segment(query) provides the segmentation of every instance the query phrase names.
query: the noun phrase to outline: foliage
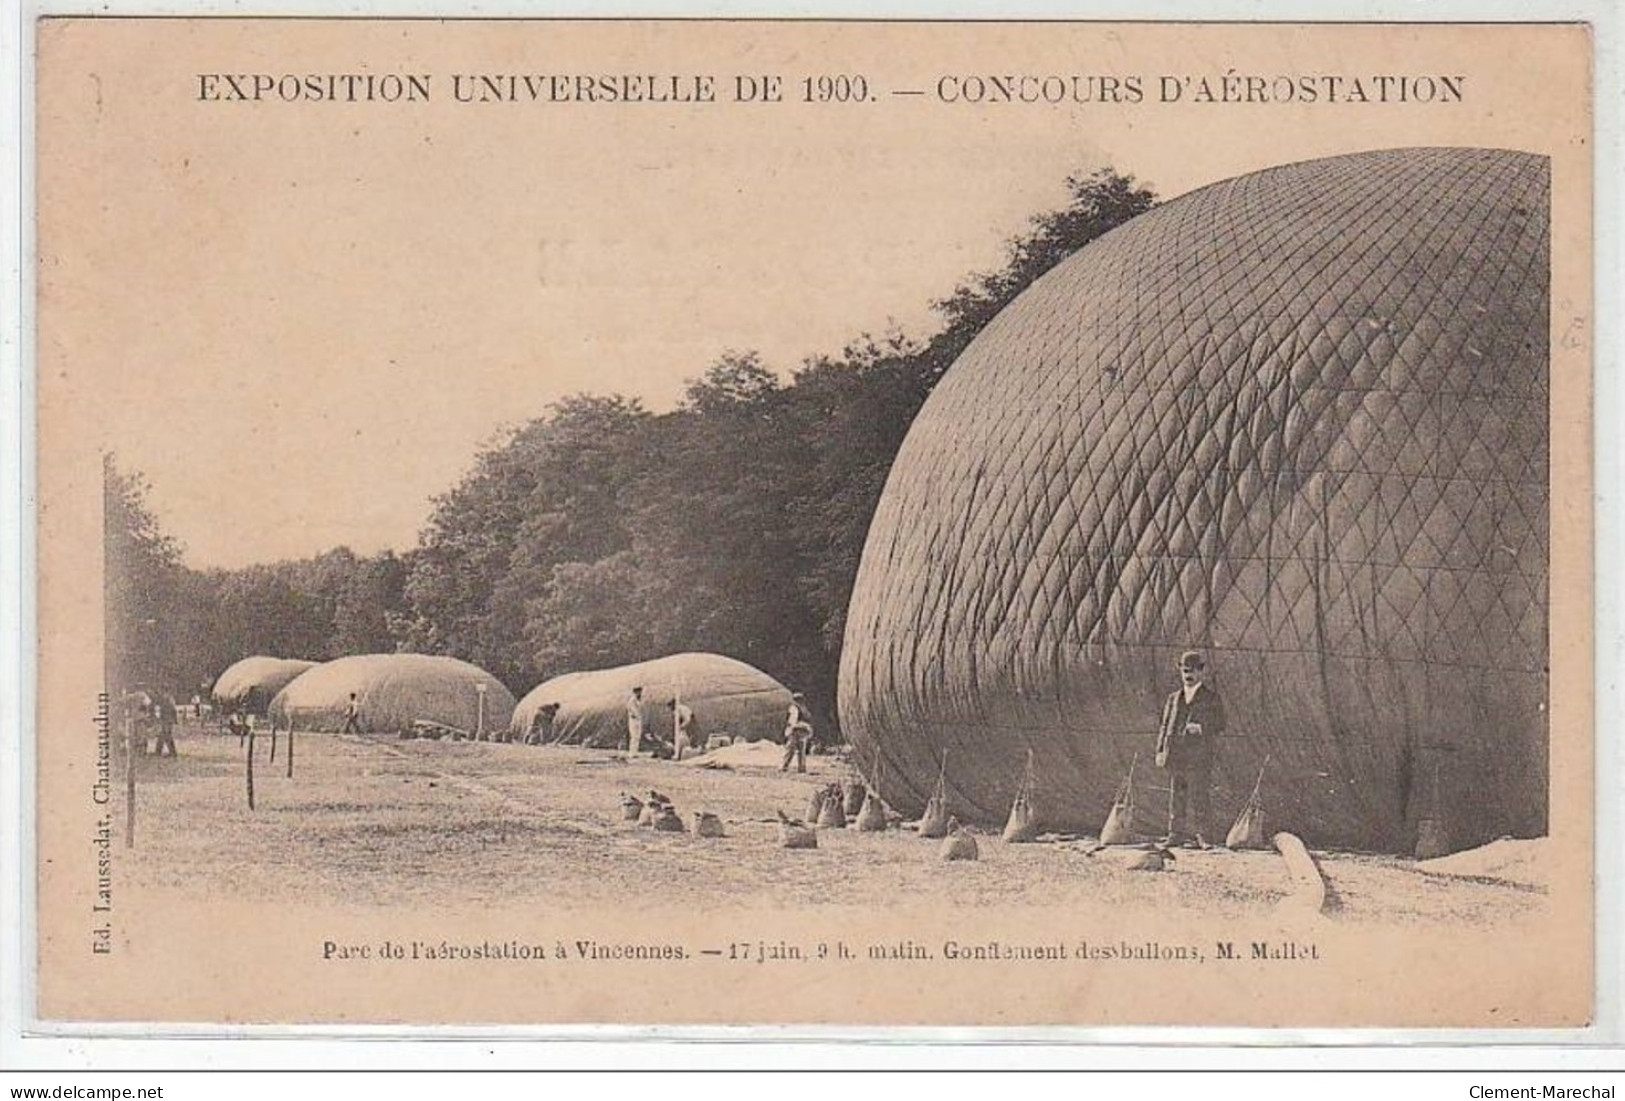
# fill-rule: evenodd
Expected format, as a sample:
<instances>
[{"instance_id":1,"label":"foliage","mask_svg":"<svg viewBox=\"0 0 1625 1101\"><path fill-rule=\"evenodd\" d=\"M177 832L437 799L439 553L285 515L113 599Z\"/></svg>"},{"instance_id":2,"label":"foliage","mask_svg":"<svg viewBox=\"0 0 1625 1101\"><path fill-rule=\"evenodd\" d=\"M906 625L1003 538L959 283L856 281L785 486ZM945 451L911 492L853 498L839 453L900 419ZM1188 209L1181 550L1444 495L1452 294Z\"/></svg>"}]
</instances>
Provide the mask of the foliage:
<instances>
[{"instance_id":1,"label":"foliage","mask_svg":"<svg viewBox=\"0 0 1625 1101\"><path fill-rule=\"evenodd\" d=\"M149 486L141 474L121 472L114 454L106 454L103 461L105 673L110 692L116 694L153 685L169 673L165 659L177 627L165 613L170 607L183 606L182 587L186 574L181 564L182 548L174 539L164 534L148 503Z\"/></svg>"},{"instance_id":2,"label":"foliage","mask_svg":"<svg viewBox=\"0 0 1625 1101\"><path fill-rule=\"evenodd\" d=\"M187 701L195 693L206 695L216 676L239 658L255 654L323 660L349 653L395 650L398 642L388 623L406 611L404 592L407 563L390 551L367 559L341 547L310 559L229 570L196 571L184 567L180 544L163 533L147 502L148 485L140 475L122 473L111 455L104 461L105 603L107 619L107 680L115 694L140 688Z\"/></svg>"},{"instance_id":3,"label":"foliage","mask_svg":"<svg viewBox=\"0 0 1625 1101\"><path fill-rule=\"evenodd\" d=\"M943 335L951 352L949 363L992 317L1030 284L1077 249L1151 208L1155 200L1154 194L1129 177L1106 168L1087 174L1074 174L1065 181L1070 203L1060 210L1037 215L1031 221L1028 231L1009 242L1006 265L993 273L979 273L957 287L952 295L933 304L948 323Z\"/></svg>"},{"instance_id":4,"label":"foliage","mask_svg":"<svg viewBox=\"0 0 1625 1101\"><path fill-rule=\"evenodd\" d=\"M414 614L403 640L409 649L453 655L480 665L517 690L533 684L537 670L525 638L530 604L548 588L554 567L565 562L593 562L629 548L631 542L619 496L648 459L643 435L651 418L636 400L582 396L556 403L546 416L528 423L482 451L470 475L438 500L412 560L404 591Z\"/></svg>"}]
</instances>

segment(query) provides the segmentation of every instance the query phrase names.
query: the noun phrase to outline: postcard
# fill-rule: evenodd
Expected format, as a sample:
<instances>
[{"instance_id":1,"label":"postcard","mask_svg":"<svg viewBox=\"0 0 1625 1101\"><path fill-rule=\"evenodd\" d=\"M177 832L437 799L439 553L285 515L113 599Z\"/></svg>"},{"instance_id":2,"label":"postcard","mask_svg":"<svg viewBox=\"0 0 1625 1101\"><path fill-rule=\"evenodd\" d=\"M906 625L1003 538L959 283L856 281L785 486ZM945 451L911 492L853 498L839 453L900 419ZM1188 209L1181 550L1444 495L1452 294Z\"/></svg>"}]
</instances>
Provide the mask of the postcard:
<instances>
[{"instance_id":1,"label":"postcard","mask_svg":"<svg viewBox=\"0 0 1625 1101\"><path fill-rule=\"evenodd\" d=\"M1582 1028L1594 1018L1592 602L1592 40L1584 25L764 20L47 17L36 26L38 710L32 728L37 1026L438 1025Z\"/></svg>"}]
</instances>

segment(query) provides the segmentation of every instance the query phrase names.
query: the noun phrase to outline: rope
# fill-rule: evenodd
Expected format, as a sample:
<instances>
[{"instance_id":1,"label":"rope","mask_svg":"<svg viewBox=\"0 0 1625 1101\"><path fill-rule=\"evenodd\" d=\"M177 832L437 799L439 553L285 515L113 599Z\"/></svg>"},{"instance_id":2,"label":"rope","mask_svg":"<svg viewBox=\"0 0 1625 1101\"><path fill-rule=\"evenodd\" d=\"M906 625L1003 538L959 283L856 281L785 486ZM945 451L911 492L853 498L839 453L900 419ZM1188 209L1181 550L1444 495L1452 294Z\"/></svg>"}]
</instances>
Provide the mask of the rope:
<instances>
[{"instance_id":1,"label":"rope","mask_svg":"<svg viewBox=\"0 0 1625 1101\"><path fill-rule=\"evenodd\" d=\"M1136 750L1131 760L1131 766L1125 779L1120 785L1113 802L1133 807L1133 781L1137 765L1139 751Z\"/></svg>"},{"instance_id":2,"label":"rope","mask_svg":"<svg viewBox=\"0 0 1625 1101\"><path fill-rule=\"evenodd\" d=\"M1262 764L1254 787L1248 801L1248 807L1262 807L1261 795L1262 783L1267 769L1272 759L1272 755L1267 753Z\"/></svg>"}]
</instances>

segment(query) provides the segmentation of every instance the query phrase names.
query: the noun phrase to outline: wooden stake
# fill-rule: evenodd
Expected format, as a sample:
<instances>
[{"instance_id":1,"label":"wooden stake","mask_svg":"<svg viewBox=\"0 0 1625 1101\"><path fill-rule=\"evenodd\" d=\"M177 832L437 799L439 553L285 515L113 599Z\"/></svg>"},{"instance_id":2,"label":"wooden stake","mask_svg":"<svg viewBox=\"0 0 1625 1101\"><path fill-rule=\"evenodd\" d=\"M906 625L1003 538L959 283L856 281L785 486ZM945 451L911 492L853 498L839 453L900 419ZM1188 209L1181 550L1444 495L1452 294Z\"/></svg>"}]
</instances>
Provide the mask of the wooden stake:
<instances>
[{"instance_id":1,"label":"wooden stake","mask_svg":"<svg viewBox=\"0 0 1625 1101\"><path fill-rule=\"evenodd\" d=\"M269 762L274 763L276 759L278 743L278 729L276 721L272 720L271 725L271 738L269 758Z\"/></svg>"},{"instance_id":2,"label":"wooden stake","mask_svg":"<svg viewBox=\"0 0 1625 1101\"><path fill-rule=\"evenodd\" d=\"M286 761L286 777L291 779L294 774L294 734L290 719L290 726L287 734Z\"/></svg>"},{"instance_id":3,"label":"wooden stake","mask_svg":"<svg viewBox=\"0 0 1625 1101\"><path fill-rule=\"evenodd\" d=\"M251 811L255 809L254 774L253 775L255 728L250 726L247 732L245 763L246 790L248 806Z\"/></svg>"}]
</instances>

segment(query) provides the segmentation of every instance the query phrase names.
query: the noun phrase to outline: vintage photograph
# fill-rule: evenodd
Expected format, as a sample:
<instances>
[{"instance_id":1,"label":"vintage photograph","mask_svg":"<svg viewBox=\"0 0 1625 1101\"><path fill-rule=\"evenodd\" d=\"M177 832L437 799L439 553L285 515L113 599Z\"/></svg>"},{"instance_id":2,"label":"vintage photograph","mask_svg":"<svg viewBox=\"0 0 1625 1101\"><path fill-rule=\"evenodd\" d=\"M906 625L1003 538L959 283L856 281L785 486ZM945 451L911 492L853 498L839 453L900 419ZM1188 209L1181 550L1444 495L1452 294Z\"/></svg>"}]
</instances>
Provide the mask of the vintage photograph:
<instances>
[{"instance_id":1,"label":"vintage photograph","mask_svg":"<svg viewBox=\"0 0 1625 1101\"><path fill-rule=\"evenodd\" d=\"M40 601L37 1012L41 1021L444 1024L1582 1027L1592 1019L1589 39L1576 27L66 18L40 24L38 77Z\"/></svg>"}]
</instances>

